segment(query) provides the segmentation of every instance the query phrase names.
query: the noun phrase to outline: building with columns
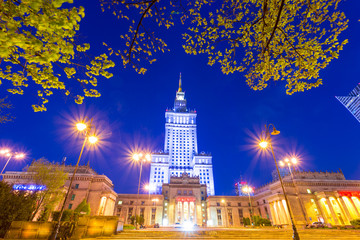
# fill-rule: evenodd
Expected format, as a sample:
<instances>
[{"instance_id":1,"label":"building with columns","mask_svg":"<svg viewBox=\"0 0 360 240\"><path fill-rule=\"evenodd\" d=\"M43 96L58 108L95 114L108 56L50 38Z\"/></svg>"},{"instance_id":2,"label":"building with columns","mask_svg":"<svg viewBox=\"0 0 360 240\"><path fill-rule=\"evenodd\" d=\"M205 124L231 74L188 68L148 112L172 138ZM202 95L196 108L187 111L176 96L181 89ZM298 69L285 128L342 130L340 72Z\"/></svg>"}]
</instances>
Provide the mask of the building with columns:
<instances>
[{"instance_id":1,"label":"building with columns","mask_svg":"<svg viewBox=\"0 0 360 240\"><path fill-rule=\"evenodd\" d=\"M360 218L359 212L360 208L360 180L346 180L342 172L303 172L295 171L293 173L294 181L292 181L290 175L284 177L285 190L288 196L291 209L293 213L295 222L304 225L315 221L319 221L335 225L349 225L352 219ZM272 224L288 224L290 223L287 211L287 206L284 199L279 181L277 181L259 188L255 190L254 201L256 206L263 216L265 206L270 209Z\"/></svg>"},{"instance_id":2,"label":"building with columns","mask_svg":"<svg viewBox=\"0 0 360 240\"><path fill-rule=\"evenodd\" d=\"M350 225L350 221L356 219L360 218L360 180L346 180L342 172L307 172L293 171L294 183L290 175L286 175L283 179L286 193L288 197L296 225L306 225L318 221L328 224L335 225ZM207 198L208 226L220 226L225 227L242 225L242 217L249 217L251 211L255 215L270 219L273 225L290 225L290 217L288 213L288 207L285 201L280 182L277 180L256 189L251 199L251 206L248 198L239 196L210 196Z\"/></svg>"},{"instance_id":3,"label":"building with columns","mask_svg":"<svg viewBox=\"0 0 360 240\"><path fill-rule=\"evenodd\" d=\"M212 156L203 152L198 152L197 138L196 119L197 115L196 111L187 109L187 102L185 98L185 93L182 88L181 76L180 74L179 87L176 96L173 109L167 109L165 113L165 137L164 150L156 153L152 154L152 158L150 174L150 188L153 193L160 194L162 191L162 186L169 183L171 176L178 177L185 173L189 174L191 176L199 176L200 183L206 185L208 195L215 195L212 161Z\"/></svg>"},{"instance_id":4,"label":"building with columns","mask_svg":"<svg viewBox=\"0 0 360 240\"><path fill-rule=\"evenodd\" d=\"M91 210L91 215L111 216L114 212L115 202L117 194L113 189L113 183L107 176L98 174L88 165L79 166L69 194L65 204L65 209L74 209L85 199L87 203L89 203ZM27 186L36 184L33 177L36 173L32 171L31 164L27 171L8 171L3 174L3 179L6 183ZM68 173L68 178L65 183L64 188L64 193L69 188L70 180L76 166L68 165L62 165L64 171ZM60 210L63 198L59 203L55 210Z\"/></svg>"}]
</instances>

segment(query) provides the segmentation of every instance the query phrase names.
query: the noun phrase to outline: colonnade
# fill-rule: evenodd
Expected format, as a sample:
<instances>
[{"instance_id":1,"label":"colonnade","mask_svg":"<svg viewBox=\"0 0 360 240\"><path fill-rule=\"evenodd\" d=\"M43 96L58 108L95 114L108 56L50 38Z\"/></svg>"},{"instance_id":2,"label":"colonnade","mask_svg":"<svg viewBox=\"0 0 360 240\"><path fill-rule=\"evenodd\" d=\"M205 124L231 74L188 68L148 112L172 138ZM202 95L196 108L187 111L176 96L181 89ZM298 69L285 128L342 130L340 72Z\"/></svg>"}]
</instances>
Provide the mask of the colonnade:
<instances>
[{"instance_id":1,"label":"colonnade","mask_svg":"<svg viewBox=\"0 0 360 240\"><path fill-rule=\"evenodd\" d=\"M307 216L316 216L317 219L310 218L311 222L322 221L320 222L328 223L334 225L349 225L351 220L360 218L360 202L359 197L354 196L350 196L330 195L319 194L319 195L311 199L312 207L305 209ZM276 225L290 224L290 220L289 213L285 200L276 200L269 203L272 220L273 224ZM295 223L300 222L300 219L295 219Z\"/></svg>"},{"instance_id":2,"label":"colonnade","mask_svg":"<svg viewBox=\"0 0 360 240\"><path fill-rule=\"evenodd\" d=\"M195 201L191 200L189 201L176 201L175 204L176 205L175 210L175 223L182 223L186 221L190 221L191 222L196 223L196 210Z\"/></svg>"}]
</instances>

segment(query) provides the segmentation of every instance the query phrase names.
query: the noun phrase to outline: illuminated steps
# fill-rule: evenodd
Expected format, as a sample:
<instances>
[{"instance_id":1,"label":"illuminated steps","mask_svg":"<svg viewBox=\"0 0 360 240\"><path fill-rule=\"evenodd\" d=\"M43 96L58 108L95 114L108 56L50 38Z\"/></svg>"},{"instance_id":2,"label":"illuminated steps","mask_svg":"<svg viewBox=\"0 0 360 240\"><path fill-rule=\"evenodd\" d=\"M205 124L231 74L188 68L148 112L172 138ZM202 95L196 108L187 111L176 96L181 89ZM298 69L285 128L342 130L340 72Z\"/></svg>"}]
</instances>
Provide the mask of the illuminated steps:
<instances>
[{"instance_id":1,"label":"illuminated steps","mask_svg":"<svg viewBox=\"0 0 360 240\"><path fill-rule=\"evenodd\" d=\"M292 231L288 229L284 230L272 229L240 229L236 230L230 229L228 230L199 230L191 232L185 232L173 230L165 231L150 231L146 230L134 231L125 231L111 237L97 238L98 239L164 239L228 239L264 239L269 240L276 239L292 239ZM325 240L356 239L360 239L360 231L356 230L310 229L299 230L301 240Z\"/></svg>"}]
</instances>

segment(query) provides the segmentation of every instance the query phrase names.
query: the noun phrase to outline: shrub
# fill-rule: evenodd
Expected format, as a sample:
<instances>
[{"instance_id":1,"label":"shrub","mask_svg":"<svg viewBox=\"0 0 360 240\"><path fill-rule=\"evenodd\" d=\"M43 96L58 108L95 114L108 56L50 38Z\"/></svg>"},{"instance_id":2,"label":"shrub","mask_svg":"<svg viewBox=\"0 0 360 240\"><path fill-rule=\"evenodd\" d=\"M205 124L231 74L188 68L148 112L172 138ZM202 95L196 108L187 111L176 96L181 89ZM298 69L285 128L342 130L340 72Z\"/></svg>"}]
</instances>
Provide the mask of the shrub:
<instances>
[{"instance_id":1,"label":"shrub","mask_svg":"<svg viewBox=\"0 0 360 240\"><path fill-rule=\"evenodd\" d=\"M355 220L351 220L350 223L352 226L360 226L360 219L353 219Z\"/></svg>"},{"instance_id":2,"label":"shrub","mask_svg":"<svg viewBox=\"0 0 360 240\"><path fill-rule=\"evenodd\" d=\"M265 218L261 218L260 216L255 216L253 217L254 223L254 225L257 226L271 226L271 222L270 220Z\"/></svg>"},{"instance_id":3,"label":"shrub","mask_svg":"<svg viewBox=\"0 0 360 240\"><path fill-rule=\"evenodd\" d=\"M144 223L144 217L142 216L136 215L136 221L138 225L143 225ZM131 216L130 219L132 225L135 225L135 216Z\"/></svg>"},{"instance_id":4,"label":"shrub","mask_svg":"<svg viewBox=\"0 0 360 240\"><path fill-rule=\"evenodd\" d=\"M65 221L77 221L79 216L79 213L75 212L74 211L70 209L65 209L67 210L64 210L61 220L62 222ZM58 221L59 217L60 211L56 211L52 212L53 221Z\"/></svg>"},{"instance_id":5,"label":"shrub","mask_svg":"<svg viewBox=\"0 0 360 240\"><path fill-rule=\"evenodd\" d=\"M123 226L123 230L130 230L135 229L135 226L134 226L130 224L124 224Z\"/></svg>"},{"instance_id":6,"label":"shrub","mask_svg":"<svg viewBox=\"0 0 360 240\"><path fill-rule=\"evenodd\" d=\"M10 226L12 221L28 221L31 217L36 205L36 193L30 194L25 191L13 191L12 186L8 184L3 181L0 181L0 238L4 237L7 231Z\"/></svg>"},{"instance_id":7,"label":"shrub","mask_svg":"<svg viewBox=\"0 0 360 240\"><path fill-rule=\"evenodd\" d=\"M77 207L74 211L80 214L82 214L89 215L91 211L90 206L86 201L85 198Z\"/></svg>"},{"instance_id":8,"label":"shrub","mask_svg":"<svg viewBox=\"0 0 360 240\"><path fill-rule=\"evenodd\" d=\"M245 225L250 225L250 219L247 217L246 219L244 216L243 221L244 225L247 226Z\"/></svg>"}]
</instances>

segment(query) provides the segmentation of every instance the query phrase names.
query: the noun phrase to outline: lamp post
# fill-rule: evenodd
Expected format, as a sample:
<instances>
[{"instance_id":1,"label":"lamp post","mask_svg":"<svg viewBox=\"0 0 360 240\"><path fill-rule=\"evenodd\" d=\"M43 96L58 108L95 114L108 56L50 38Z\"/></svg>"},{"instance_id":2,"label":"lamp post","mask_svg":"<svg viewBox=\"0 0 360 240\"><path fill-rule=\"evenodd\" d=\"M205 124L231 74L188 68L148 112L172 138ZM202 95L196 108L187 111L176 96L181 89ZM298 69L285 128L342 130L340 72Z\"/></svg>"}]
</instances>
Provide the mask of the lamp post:
<instances>
[{"instance_id":1,"label":"lamp post","mask_svg":"<svg viewBox=\"0 0 360 240\"><path fill-rule=\"evenodd\" d=\"M133 153L132 159L137 162L140 161L140 167L139 180L138 184L137 199L135 207L135 229L137 229L137 209L139 202L140 185L141 181L142 170L143 162L150 162L151 160L151 156L150 154L136 153L134 155Z\"/></svg>"},{"instance_id":2,"label":"lamp post","mask_svg":"<svg viewBox=\"0 0 360 240\"><path fill-rule=\"evenodd\" d=\"M285 158L284 161L279 161L280 168L281 167L285 167L285 165L287 165L289 170L292 182L295 188L297 198L299 201L302 212L304 218L306 223L309 223L308 220L305 209L304 208L303 204L299 196L299 192L296 184L295 183L293 174L291 168L291 166L295 166L298 162L297 159L293 157L290 161L289 158Z\"/></svg>"},{"instance_id":3,"label":"lamp post","mask_svg":"<svg viewBox=\"0 0 360 240\"><path fill-rule=\"evenodd\" d=\"M247 185L248 186L244 186L242 189L243 192L248 194L250 207L250 222L252 226L253 224L253 209L251 201L251 195L249 195L253 192L253 188Z\"/></svg>"},{"instance_id":4,"label":"lamp post","mask_svg":"<svg viewBox=\"0 0 360 240\"><path fill-rule=\"evenodd\" d=\"M63 214L66 202L67 199L71 189L73 181L75 177L83 151L87 141L91 144L95 144L98 140L98 139L95 135L95 130L93 134L91 134L92 124L92 119L90 119L89 122L89 126L83 122L80 122L76 124L76 129L80 132L86 131L84 133L84 139L82 147L72 176L70 180L69 186L66 193L59 215L58 223L56 227L54 237L53 239L55 240L59 232L60 227L61 223L61 219Z\"/></svg>"},{"instance_id":5,"label":"lamp post","mask_svg":"<svg viewBox=\"0 0 360 240\"><path fill-rule=\"evenodd\" d=\"M265 125L265 139L262 140L259 144L260 147L264 149L268 147L269 144L274 160L276 168L279 178L280 182L283 192L288 211L289 213L290 219L292 226L293 232L293 236L292 236L294 240L300 240L300 238L295 225L294 222L292 212L290 208L289 202L285 190L283 183L282 177L281 177L277 162L275 156L271 140L271 135L277 135L281 132L277 130L273 124L267 124L269 125ZM270 131L269 130L272 126L273 130L270 135Z\"/></svg>"},{"instance_id":6,"label":"lamp post","mask_svg":"<svg viewBox=\"0 0 360 240\"><path fill-rule=\"evenodd\" d=\"M12 158L13 156L16 159L21 159L25 157L25 154L21 153L16 153L18 152L13 153L8 149L1 149L0 152L0 154L6 156L4 157L8 157L8 159L3 168L0 174L0 176L3 176L3 173L5 169L9 162Z\"/></svg>"}]
</instances>

